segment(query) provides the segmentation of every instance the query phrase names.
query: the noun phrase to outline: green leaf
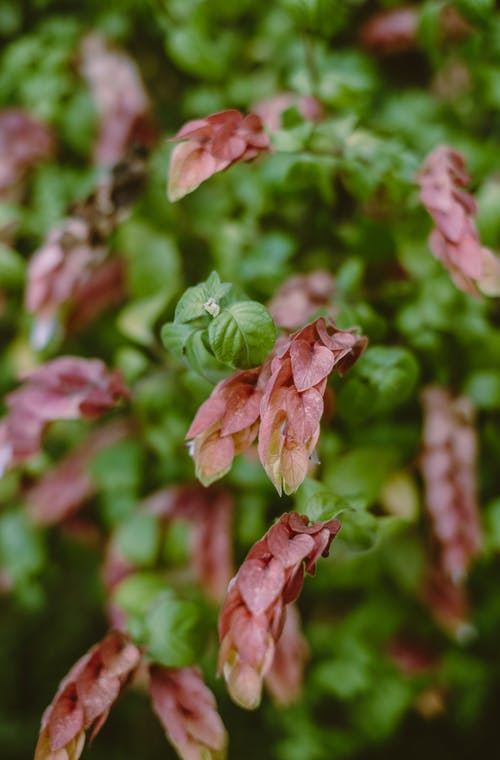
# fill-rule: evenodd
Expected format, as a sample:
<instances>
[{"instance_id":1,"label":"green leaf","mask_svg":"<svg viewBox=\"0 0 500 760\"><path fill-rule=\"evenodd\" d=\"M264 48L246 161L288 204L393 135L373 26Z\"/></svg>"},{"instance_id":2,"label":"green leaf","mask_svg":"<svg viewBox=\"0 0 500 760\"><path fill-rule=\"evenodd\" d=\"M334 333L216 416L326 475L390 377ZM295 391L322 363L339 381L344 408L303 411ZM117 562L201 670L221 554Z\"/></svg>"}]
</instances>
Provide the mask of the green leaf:
<instances>
[{"instance_id":1,"label":"green leaf","mask_svg":"<svg viewBox=\"0 0 500 760\"><path fill-rule=\"evenodd\" d=\"M465 384L464 391L466 395L470 397L476 407L480 409L491 410L500 409L500 371L490 370L483 370L472 373L468 378Z\"/></svg>"},{"instance_id":2,"label":"green leaf","mask_svg":"<svg viewBox=\"0 0 500 760\"><path fill-rule=\"evenodd\" d=\"M372 514L365 510L359 510L348 508L338 512L336 516L340 521L342 527L338 537L341 542L346 544L350 552L361 552L370 550L377 542L379 538L379 520Z\"/></svg>"},{"instance_id":3,"label":"green leaf","mask_svg":"<svg viewBox=\"0 0 500 760\"><path fill-rule=\"evenodd\" d=\"M348 500L355 498L363 500L368 506L376 501L389 473L399 465L399 452L393 448L374 446L358 448L328 462L325 472L324 482L335 494Z\"/></svg>"},{"instance_id":4,"label":"green leaf","mask_svg":"<svg viewBox=\"0 0 500 760\"><path fill-rule=\"evenodd\" d=\"M144 639L148 652L152 659L167 667L183 667L193 664L196 660L203 646L204 632L201 622L201 610L195 603L177 599L169 594L164 594L156 599L146 615L144 633Z\"/></svg>"},{"instance_id":5,"label":"green leaf","mask_svg":"<svg viewBox=\"0 0 500 760\"><path fill-rule=\"evenodd\" d=\"M207 308L207 303L211 300L221 308L221 301L227 297L232 288L231 283L222 283L217 273L213 271L205 282L191 287L187 289L179 301L176 307L174 321L177 323L190 323L195 321L199 321L199 326L205 326L209 323L211 316L210 312Z\"/></svg>"},{"instance_id":6,"label":"green leaf","mask_svg":"<svg viewBox=\"0 0 500 760\"><path fill-rule=\"evenodd\" d=\"M29 522L25 514L20 511L10 511L3 514L0 518L0 565L5 567L16 583L21 582L41 569L45 560L45 553L40 534L35 529Z\"/></svg>"},{"instance_id":7,"label":"green leaf","mask_svg":"<svg viewBox=\"0 0 500 760\"><path fill-rule=\"evenodd\" d=\"M371 684L370 664L363 661L339 660L329 660L317 665L313 673L313 680L322 693L331 694L342 700L354 699L368 690Z\"/></svg>"},{"instance_id":8,"label":"green leaf","mask_svg":"<svg viewBox=\"0 0 500 760\"><path fill-rule=\"evenodd\" d=\"M162 292L160 292L152 296L133 301L124 308L120 313L117 320L117 324L121 332L128 337L144 346L148 346L154 343L155 338L153 328L156 321L164 310L168 300L168 295Z\"/></svg>"},{"instance_id":9,"label":"green leaf","mask_svg":"<svg viewBox=\"0 0 500 760\"><path fill-rule=\"evenodd\" d=\"M161 232L145 222L134 220L128 222L121 227L117 235L117 248L124 253L128 263L127 274L130 291L135 298L140 299L147 298L160 293L164 295L164 302L168 302L181 287L181 262L179 252L173 238Z\"/></svg>"},{"instance_id":10,"label":"green leaf","mask_svg":"<svg viewBox=\"0 0 500 760\"><path fill-rule=\"evenodd\" d=\"M224 309L210 324L208 330L208 337L210 346L218 360L232 367L244 369L260 365L274 346L276 330L273 320L265 307L257 302L251 301L243 301L231 305L228 309Z\"/></svg>"},{"instance_id":11,"label":"green leaf","mask_svg":"<svg viewBox=\"0 0 500 760\"><path fill-rule=\"evenodd\" d=\"M160 532L158 519L155 515L145 514L134 514L129 517L120 523L116 533L116 539L118 547L125 557L138 567L146 567L152 565L157 557L159 548Z\"/></svg>"},{"instance_id":12,"label":"green leaf","mask_svg":"<svg viewBox=\"0 0 500 760\"><path fill-rule=\"evenodd\" d=\"M341 513L352 508L352 501L343 498L325 489L318 482L318 491L302 505L299 511L308 516L311 521L326 520L335 518Z\"/></svg>"},{"instance_id":13,"label":"green leaf","mask_svg":"<svg viewBox=\"0 0 500 760\"><path fill-rule=\"evenodd\" d=\"M189 324L171 322L164 324L161 330L161 339L166 349L171 351L176 356L180 358L184 357L186 343L188 339L194 331L193 326Z\"/></svg>"},{"instance_id":14,"label":"green leaf","mask_svg":"<svg viewBox=\"0 0 500 760\"><path fill-rule=\"evenodd\" d=\"M0 286L7 287L15 287L21 285L24 279L25 265L25 261L20 254L4 245L0 243ZM1 229L1 220L0 227Z\"/></svg>"},{"instance_id":15,"label":"green leaf","mask_svg":"<svg viewBox=\"0 0 500 760\"><path fill-rule=\"evenodd\" d=\"M340 391L338 402L339 413L343 418L356 422L393 409L406 401L414 394L419 374L419 366L413 354L406 349L395 347L375 346L367 349L356 364Z\"/></svg>"},{"instance_id":16,"label":"green leaf","mask_svg":"<svg viewBox=\"0 0 500 760\"><path fill-rule=\"evenodd\" d=\"M227 375L227 366L219 362L207 348L205 344L205 339L206 331L197 330L190 335L185 345L185 357L190 367L207 380L212 383L217 383Z\"/></svg>"},{"instance_id":17,"label":"green leaf","mask_svg":"<svg viewBox=\"0 0 500 760\"><path fill-rule=\"evenodd\" d=\"M168 593L169 589L164 580L154 573L150 573L142 572L129 576L118 585L113 594L113 599L124 612L128 615L143 617L154 600L160 595Z\"/></svg>"}]
</instances>

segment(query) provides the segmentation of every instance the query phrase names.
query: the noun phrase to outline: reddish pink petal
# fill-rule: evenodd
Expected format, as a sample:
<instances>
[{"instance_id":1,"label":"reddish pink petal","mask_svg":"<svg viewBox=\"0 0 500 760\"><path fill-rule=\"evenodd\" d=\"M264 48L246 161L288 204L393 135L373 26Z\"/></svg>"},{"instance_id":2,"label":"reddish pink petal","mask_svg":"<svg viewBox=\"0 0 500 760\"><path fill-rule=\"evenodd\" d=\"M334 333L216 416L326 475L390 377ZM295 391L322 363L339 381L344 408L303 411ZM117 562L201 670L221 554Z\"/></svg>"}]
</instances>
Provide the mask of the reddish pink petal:
<instances>
[{"instance_id":1,"label":"reddish pink petal","mask_svg":"<svg viewBox=\"0 0 500 760\"><path fill-rule=\"evenodd\" d=\"M50 739L51 750L55 752L61 749L73 739L82 730L84 722L84 715L83 708L78 698L75 683L70 683L58 697L51 711L50 716L47 722L47 728Z\"/></svg>"},{"instance_id":2,"label":"reddish pink petal","mask_svg":"<svg viewBox=\"0 0 500 760\"><path fill-rule=\"evenodd\" d=\"M251 559L244 562L237 576L237 583L246 605L253 614L258 615L266 610L281 593L285 580L285 574L281 563L273 559L267 563L257 560Z\"/></svg>"},{"instance_id":3,"label":"reddish pink petal","mask_svg":"<svg viewBox=\"0 0 500 760\"><path fill-rule=\"evenodd\" d=\"M290 347L290 355L293 377L296 389L300 392L308 389L314 386L331 373L334 365L334 357L331 351L322 345L315 344L311 347L307 342L300 340L294 340Z\"/></svg>"},{"instance_id":4,"label":"reddish pink petal","mask_svg":"<svg viewBox=\"0 0 500 760\"><path fill-rule=\"evenodd\" d=\"M85 719L84 727L87 729L100 714L108 709L118 697L120 689L120 682L117 677L109 675L103 664L99 651L96 651L89 661L76 681L77 692L84 711Z\"/></svg>"},{"instance_id":5,"label":"reddish pink petal","mask_svg":"<svg viewBox=\"0 0 500 760\"><path fill-rule=\"evenodd\" d=\"M296 600L300 594L303 586L304 578L304 568L302 562L292 573L289 577L283 590L282 597L283 604L286 605Z\"/></svg>"},{"instance_id":6,"label":"reddish pink petal","mask_svg":"<svg viewBox=\"0 0 500 760\"><path fill-rule=\"evenodd\" d=\"M280 463L284 490L286 494L294 493L306 477L309 466L309 452L305 444L292 442L292 445L284 445L281 452Z\"/></svg>"},{"instance_id":7,"label":"reddish pink petal","mask_svg":"<svg viewBox=\"0 0 500 760\"><path fill-rule=\"evenodd\" d=\"M232 618L231 627L231 635L235 648L238 652L239 657L254 668L259 669L264 661L269 644L269 637L267 619L265 615L253 615L243 606L236 611Z\"/></svg>"},{"instance_id":8,"label":"reddish pink petal","mask_svg":"<svg viewBox=\"0 0 500 760\"><path fill-rule=\"evenodd\" d=\"M192 138L207 137L211 135L213 130L206 119L189 120L173 137L169 138L169 141L174 141L184 139Z\"/></svg>"},{"instance_id":9,"label":"reddish pink petal","mask_svg":"<svg viewBox=\"0 0 500 760\"><path fill-rule=\"evenodd\" d=\"M228 395L227 400L226 409L221 424L221 434L226 435L233 434L242 431L254 424L259 417L260 413L260 405L262 394L252 386L247 384L242 384L235 387L233 391Z\"/></svg>"},{"instance_id":10,"label":"reddish pink petal","mask_svg":"<svg viewBox=\"0 0 500 760\"><path fill-rule=\"evenodd\" d=\"M226 402L221 398L217 398L212 395L200 406L185 437L188 440L194 438L203 433L222 419L226 408Z\"/></svg>"},{"instance_id":11,"label":"reddish pink petal","mask_svg":"<svg viewBox=\"0 0 500 760\"><path fill-rule=\"evenodd\" d=\"M204 181L217 172L221 171L229 165L230 161L215 158L212 154L193 141L187 141L176 146L172 152L170 163L168 185L168 197L171 202L177 201L194 190Z\"/></svg>"},{"instance_id":12,"label":"reddish pink petal","mask_svg":"<svg viewBox=\"0 0 500 760\"><path fill-rule=\"evenodd\" d=\"M237 109L228 109L209 115L206 120L212 125L217 126L228 126L232 129L234 129L244 120L242 115Z\"/></svg>"},{"instance_id":13,"label":"reddish pink petal","mask_svg":"<svg viewBox=\"0 0 500 760\"><path fill-rule=\"evenodd\" d=\"M218 434L214 433L199 444L195 441L194 455L197 468L197 476L204 485L208 485L228 472L231 466L234 456L234 443L231 437L226 437L220 438Z\"/></svg>"},{"instance_id":14,"label":"reddish pink petal","mask_svg":"<svg viewBox=\"0 0 500 760\"><path fill-rule=\"evenodd\" d=\"M323 396L315 388L311 388L299 394L292 387L287 393L286 400L287 414L289 422L289 430L296 440L303 442L308 441L315 433L320 423L324 408Z\"/></svg>"},{"instance_id":15,"label":"reddish pink petal","mask_svg":"<svg viewBox=\"0 0 500 760\"><path fill-rule=\"evenodd\" d=\"M477 280L481 279L483 272L483 260L482 247L477 237L477 234L469 234L463 237L454 250L454 262L458 267L464 276Z\"/></svg>"},{"instance_id":16,"label":"reddish pink petal","mask_svg":"<svg viewBox=\"0 0 500 760\"><path fill-rule=\"evenodd\" d=\"M287 568L303 561L315 547L315 541L311 536L304 533L293 536L283 523L278 523L268 531L267 540L269 549L276 558Z\"/></svg>"}]
</instances>

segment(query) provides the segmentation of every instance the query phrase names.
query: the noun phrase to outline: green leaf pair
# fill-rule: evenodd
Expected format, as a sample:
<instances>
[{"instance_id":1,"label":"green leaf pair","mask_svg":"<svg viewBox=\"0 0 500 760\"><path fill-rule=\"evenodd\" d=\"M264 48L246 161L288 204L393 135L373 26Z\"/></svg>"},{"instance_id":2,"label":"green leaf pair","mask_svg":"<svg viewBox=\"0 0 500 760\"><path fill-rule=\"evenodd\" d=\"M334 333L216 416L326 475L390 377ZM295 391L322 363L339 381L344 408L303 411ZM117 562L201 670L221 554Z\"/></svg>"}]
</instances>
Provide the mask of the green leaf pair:
<instances>
[{"instance_id":1,"label":"green leaf pair","mask_svg":"<svg viewBox=\"0 0 500 760\"><path fill-rule=\"evenodd\" d=\"M227 374L227 368L247 369L261 364L274 345L276 330L273 320L264 306L257 302L246 299L244 295L230 283L222 283L217 273L213 272L205 282L187 289L176 306L174 321L163 326L161 334L165 347L181 358L185 359L191 368L212 382L217 382Z\"/></svg>"}]
</instances>

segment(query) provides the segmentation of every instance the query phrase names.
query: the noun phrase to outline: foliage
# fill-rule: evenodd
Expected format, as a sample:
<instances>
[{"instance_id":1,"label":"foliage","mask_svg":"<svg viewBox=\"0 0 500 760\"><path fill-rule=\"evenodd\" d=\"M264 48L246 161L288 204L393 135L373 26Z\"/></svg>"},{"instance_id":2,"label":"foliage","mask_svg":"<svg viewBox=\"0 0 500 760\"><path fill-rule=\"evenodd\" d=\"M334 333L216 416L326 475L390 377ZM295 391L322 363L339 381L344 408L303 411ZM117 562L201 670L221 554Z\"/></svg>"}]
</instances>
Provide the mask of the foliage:
<instances>
[{"instance_id":1,"label":"foliage","mask_svg":"<svg viewBox=\"0 0 500 760\"><path fill-rule=\"evenodd\" d=\"M0 110L21 109L44 125L54 142L5 189L0 171L0 457L0 596L3 620L0 632L0 756L14 760L29 758L36 744L40 719L68 668L115 625L140 648L145 663L174 669L199 665L215 694L229 737L229 757L307 760L490 756L500 687L499 594L500 321L497 297L460 291L428 245L441 198L425 212L416 177L427 156L442 143L464 158L470 182L454 182L455 205L466 208L476 250L500 251L500 12L490 0L417 3L403 36L384 37L367 25L375 14L398 11L398 3L361 0L236 0L167 0L64 3L53 0L4 0L0 8ZM268 478L242 428L232 432L238 459L215 470L226 475L198 504L194 462L184 440L197 411L219 383L239 370L250 374L262 364L259 392L265 395L269 356L288 362L281 330L271 317L275 292L291 277L322 271L334 276L332 295L287 297L288 317L307 306L311 320L332 320L341 332L355 327L370 343L345 375L321 376L321 432L306 436L299 473L281 497ZM265 695L258 711L249 714L230 703L222 679L216 682L218 600L214 601L193 563L193 541L210 569L224 553L215 539L226 531L239 568L249 550L285 512L306 515L313 521L339 520L342 527L316 577L308 579L298 603L309 653L300 700L284 707ZM459 411L449 437L478 434L477 478L468 489L479 497L483 546L458 586L440 587L439 601L459 588L461 616L445 619L430 580L440 545L426 503L434 472L432 461L422 476L422 452L442 444L429 439L421 390L444 385ZM33 402L44 440L11 463L2 433L22 376L64 356L99 360L122 376L119 402L102 402L103 388L91 388L92 413L69 412L48 414ZM84 288L58 304L58 325L42 348L32 345L34 315L24 299L34 254L67 219L89 222L102 189L99 224L86 230ZM187 123L227 109L259 114L270 144L240 146L170 203L166 190L170 156L188 142L167 142ZM99 759L175 757L150 713L140 676L119 702L88 755ZM94 30L135 60L145 90L144 113L113 109L113 81L108 78L108 117L83 73L81 40ZM126 153L114 173L95 158L106 120L130 128L122 139L141 146L142 154ZM473 457L459 455L455 473L440 475L442 488L458 487L463 469L475 477ZM223 493L232 496L232 518L199 519ZM87 450L86 442L118 421L124 428ZM269 123L262 102L290 92ZM118 261L119 279L110 299L105 267ZM281 484L273 445L268 445L266 470ZM231 396L228 416L240 414L239 397ZM55 479L43 498L37 489L51 474ZM274 435L283 434L284 418L273 417ZM464 394L474 410L463 420ZM11 153L0 141L1 163Z\"/></svg>"}]
</instances>

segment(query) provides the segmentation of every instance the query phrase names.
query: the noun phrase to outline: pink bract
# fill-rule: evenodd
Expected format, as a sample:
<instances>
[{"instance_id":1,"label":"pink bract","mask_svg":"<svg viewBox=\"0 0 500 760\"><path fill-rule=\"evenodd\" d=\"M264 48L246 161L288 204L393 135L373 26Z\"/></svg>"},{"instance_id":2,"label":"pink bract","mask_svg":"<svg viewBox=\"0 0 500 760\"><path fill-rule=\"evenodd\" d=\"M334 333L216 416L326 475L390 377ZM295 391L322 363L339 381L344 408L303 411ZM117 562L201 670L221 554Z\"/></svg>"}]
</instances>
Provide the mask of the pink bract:
<instances>
[{"instance_id":1,"label":"pink bract","mask_svg":"<svg viewBox=\"0 0 500 760\"><path fill-rule=\"evenodd\" d=\"M95 162L99 165L110 166L123 159L129 147L135 143L148 144L153 142L156 133L152 126L150 101L142 81L138 67L126 53L111 44L94 31L82 40L80 52L80 70L91 90L99 117L99 132L94 150Z\"/></svg>"},{"instance_id":2,"label":"pink bract","mask_svg":"<svg viewBox=\"0 0 500 760\"><path fill-rule=\"evenodd\" d=\"M80 757L85 740L85 732L92 727L92 738L96 735L103 725L114 702L140 662L140 653L138 648L132 644L124 634L115 631L110 633L76 663L61 683L54 699L43 715L41 729L34 760L58 760L63 757L69 760L76 760Z\"/></svg>"},{"instance_id":3,"label":"pink bract","mask_svg":"<svg viewBox=\"0 0 500 760\"><path fill-rule=\"evenodd\" d=\"M50 157L54 149L54 140L51 131L44 125L36 120L29 114L20 109L13 108L0 111L0 200L11 201L15 198L15 192L26 171L39 162Z\"/></svg>"},{"instance_id":4,"label":"pink bract","mask_svg":"<svg viewBox=\"0 0 500 760\"><path fill-rule=\"evenodd\" d=\"M474 220L477 210L476 202L472 196L462 189L469 181L463 155L445 145L437 147L426 159L417 179L420 186L420 199L432 218L436 226L429 239L429 245L434 256L440 260L449 272L453 281L458 288L471 295L478 297L485 281L484 292L491 295L500 295L500 260L490 251L481 245Z\"/></svg>"},{"instance_id":5,"label":"pink bract","mask_svg":"<svg viewBox=\"0 0 500 760\"><path fill-rule=\"evenodd\" d=\"M7 414L0 423L0 463L4 468L23 461L39 451L43 433L47 424L59 419L96 419L116 405L121 399L128 398L129 394L120 372L109 370L101 360L76 357L59 357L21 376L22 386L6 396Z\"/></svg>"},{"instance_id":6,"label":"pink bract","mask_svg":"<svg viewBox=\"0 0 500 760\"><path fill-rule=\"evenodd\" d=\"M251 549L236 575L229 585L227 595L219 617L219 636L221 642L218 669L224 674L231 698L242 707L253 710L260 702L263 679L271 673L271 683L279 702L284 682L291 678L296 691L300 688L296 668L302 668L295 660L297 654L304 656L304 646L298 643L298 632L292 618L283 645L291 647L287 653L279 653L275 669L272 673L278 642L284 629L286 612L285 607L296 600L302 588L304 572L314 575L316 561L321 556L328 556L330 545L340 528L339 521L332 520L310 524L307 517L294 513L285 513Z\"/></svg>"},{"instance_id":7,"label":"pink bract","mask_svg":"<svg viewBox=\"0 0 500 760\"><path fill-rule=\"evenodd\" d=\"M260 368L237 372L217 385L209 398L200 407L186 436L191 442L191 452L195 461L197 478L206 486L227 473L231 467L234 456L248 448L258 436L258 451L260 460L278 492L293 493L305 478L319 436L327 379L334 368L340 375L349 369L365 348L367 340L352 330L338 330L330 320L320 318L288 337L282 336L277 340L274 350Z\"/></svg>"},{"instance_id":8,"label":"pink bract","mask_svg":"<svg viewBox=\"0 0 500 760\"><path fill-rule=\"evenodd\" d=\"M218 711L214 695L205 684L200 670L196 667L170 668L154 666L150 668L150 690L154 710L163 726L167 737L183 760L223 760L226 754L227 735Z\"/></svg>"},{"instance_id":9,"label":"pink bract","mask_svg":"<svg viewBox=\"0 0 500 760\"><path fill-rule=\"evenodd\" d=\"M205 118L187 122L171 140L175 141L182 140L186 141L175 147L171 155L168 183L168 197L173 203L191 192L212 175L225 169L237 162L251 160L269 149L269 139L263 130L261 118L253 113L243 116L238 110L230 109L209 116Z\"/></svg>"},{"instance_id":10,"label":"pink bract","mask_svg":"<svg viewBox=\"0 0 500 760\"><path fill-rule=\"evenodd\" d=\"M324 110L322 104L315 98L311 96L300 95L292 92L284 92L270 97L257 103L253 109L253 113L257 114L266 128L271 132L282 128L282 115L284 111L293 106L295 106L303 118L308 121L316 122L321 121L324 117Z\"/></svg>"}]
</instances>

